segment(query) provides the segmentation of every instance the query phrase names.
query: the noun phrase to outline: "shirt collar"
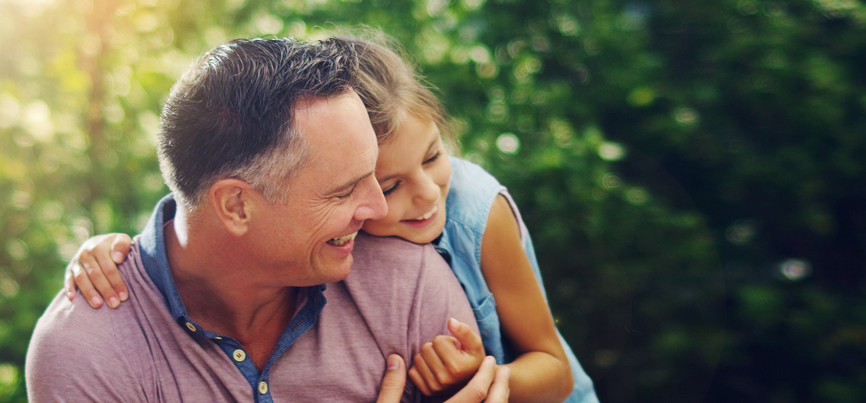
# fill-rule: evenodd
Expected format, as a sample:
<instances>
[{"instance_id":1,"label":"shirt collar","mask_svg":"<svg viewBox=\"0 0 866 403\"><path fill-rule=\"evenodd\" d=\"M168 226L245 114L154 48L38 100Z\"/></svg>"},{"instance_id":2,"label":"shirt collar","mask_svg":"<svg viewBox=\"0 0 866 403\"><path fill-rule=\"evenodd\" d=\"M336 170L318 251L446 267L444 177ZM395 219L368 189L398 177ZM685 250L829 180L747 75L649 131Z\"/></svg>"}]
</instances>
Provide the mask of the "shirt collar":
<instances>
[{"instance_id":1,"label":"shirt collar","mask_svg":"<svg viewBox=\"0 0 866 403\"><path fill-rule=\"evenodd\" d=\"M146 272L165 299L173 317L179 319L186 316L186 310L173 279L168 262L165 246L164 231L165 224L174 218L177 206L173 194L169 194L158 202L146 226L139 239L140 256Z\"/></svg>"},{"instance_id":2,"label":"shirt collar","mask_svg":"<svg viewBox=\"0 0 866 403\"><path fill-rule=\"evenodd\" d=\"M177 208L177 204L171 192L158 202L145 228L140 235L139 242L140 257L146 272L165 299L172 316L180 323L188 323L198 327L188 316L185 307L172 276L166 253L164 232L165 224L174 218ZM326 302L323 293L326 288L325 284L308 287L304 287L308 292L308 304L304 307L313 309L313 317L317 316Z\"/></svg>"}]
</instances>

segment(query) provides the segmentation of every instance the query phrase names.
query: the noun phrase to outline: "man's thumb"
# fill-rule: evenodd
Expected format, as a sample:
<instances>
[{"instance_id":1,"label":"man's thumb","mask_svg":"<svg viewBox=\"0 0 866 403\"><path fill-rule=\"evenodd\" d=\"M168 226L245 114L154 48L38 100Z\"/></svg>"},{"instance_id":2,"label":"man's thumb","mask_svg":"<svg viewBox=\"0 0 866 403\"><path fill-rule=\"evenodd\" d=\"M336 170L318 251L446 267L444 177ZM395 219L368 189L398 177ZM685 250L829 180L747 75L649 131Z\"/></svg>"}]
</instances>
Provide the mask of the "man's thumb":
<instances>
[{"instance_id":1,"label":"man's thumb","mask_svg":"<svg viewBox=\"0 0 866 403\"><path fill-rule=\"evenodd\" d=\"M378 398L376 403L396 403L400 401L403 394L405 385L407 372L402 357L396 354L392 354L387 359L387 369L384 376Z\"/></svg>"},{"instance_id":2,"label":"man's thumb","mask_svg":"<svg viewBox=\"0 0 866 403\"><path fill-rule=\"evenodd\" d=\"M471 352L483 352L483 344L480 336L473 331L470 326L451 317L448 322L448 327L450 332L457 340L459 344L458 346L461 350Z\"/></svg>"}]
</instances>

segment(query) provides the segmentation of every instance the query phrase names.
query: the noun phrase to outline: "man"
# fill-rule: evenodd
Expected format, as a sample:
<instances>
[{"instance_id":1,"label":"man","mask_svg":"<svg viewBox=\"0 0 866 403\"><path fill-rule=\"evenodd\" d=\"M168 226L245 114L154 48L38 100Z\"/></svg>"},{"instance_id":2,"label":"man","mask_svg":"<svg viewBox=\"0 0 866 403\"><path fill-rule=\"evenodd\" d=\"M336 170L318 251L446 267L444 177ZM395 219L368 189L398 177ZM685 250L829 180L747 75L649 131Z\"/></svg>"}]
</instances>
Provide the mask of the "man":
<instances>
[{"instance_id":1,"label":"man","mask_svg":"<svg viewBox=\"0 0 866 403\"><path fill-rule=\"evenodd\" d=\"M71 302L59 294L36 326L27 357L26 374L29 397L34 401L374 401L389 358L389 371L382 390L383 400L399 397L406 364L395 355L412 357L424 342L443 332L450 316L474 325L472 313L460 287L434 249L391 238L356 236L364 220L380 218L386 213L384 198L373 174L378 153L375 136L362 101L352 89L357 56L349 44L333 39L321 42L300 42L292 40L238 40L215 48L174 86L162 114L159 154L162 173L173 193L156 206L153 216L120 269L130 289L129 302L110 312L91 310L81 298ZM490 362L468 388L468 395L484 389L494 376ZM508 392L501 379L492 392L501 400ZM410 386L402 400L417 400L419 394Z\"/></svg>"}]
</instances>

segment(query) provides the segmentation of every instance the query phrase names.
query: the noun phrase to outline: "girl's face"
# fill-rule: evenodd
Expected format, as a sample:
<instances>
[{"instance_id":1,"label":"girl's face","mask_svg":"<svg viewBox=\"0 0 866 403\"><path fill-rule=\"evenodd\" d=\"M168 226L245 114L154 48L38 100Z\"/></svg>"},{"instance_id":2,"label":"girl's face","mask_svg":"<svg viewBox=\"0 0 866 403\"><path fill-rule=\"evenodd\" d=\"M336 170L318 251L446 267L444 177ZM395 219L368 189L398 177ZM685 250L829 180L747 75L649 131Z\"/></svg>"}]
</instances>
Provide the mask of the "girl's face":
<instances>
[{"instance_id":1,"label":"girl's face","mask_svg":"<svg viewBox=\"0 0 866 403\"><path fill-rule=\"evenodd\" d=\"M362 228L365 232L378 236L396 236L417 244L429 243L438 237L444 229L446 216L445 203L448 195L451 172L451 165L441 139L439 129L435 123L422 120L410 115L403 126L397 130L387 142L379 145L379 155L376 168L376 177L385 196L388 207L388 216L378 220L367 220Z\"/></svg>"}]
</instances>

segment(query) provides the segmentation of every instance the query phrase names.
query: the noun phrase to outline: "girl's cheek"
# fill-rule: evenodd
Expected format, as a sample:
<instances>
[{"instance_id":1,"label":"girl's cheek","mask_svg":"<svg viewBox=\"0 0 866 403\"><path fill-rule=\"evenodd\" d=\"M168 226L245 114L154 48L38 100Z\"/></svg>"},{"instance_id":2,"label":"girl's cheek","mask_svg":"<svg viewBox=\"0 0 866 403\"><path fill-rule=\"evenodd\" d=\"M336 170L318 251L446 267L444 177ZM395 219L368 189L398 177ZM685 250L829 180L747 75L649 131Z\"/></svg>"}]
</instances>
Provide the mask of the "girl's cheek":
<instances>
[{"instance_id":1,"label":"girl's cheek","mask_svg":"<svg viewBox=\"0 0 866 403\"><path fill-rule=\"evenodd\" d=\"M386 202L388 209L388 214L383 220L396 223L400 221L402 209L399 203L392 198L390 199L386 198Z\"/></svg>"}]
</instances>

